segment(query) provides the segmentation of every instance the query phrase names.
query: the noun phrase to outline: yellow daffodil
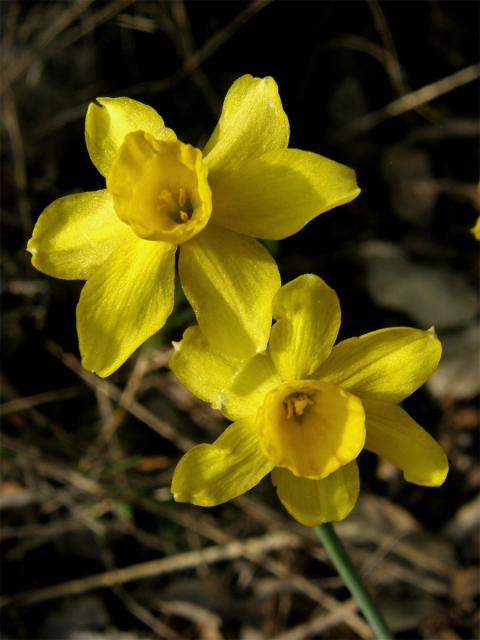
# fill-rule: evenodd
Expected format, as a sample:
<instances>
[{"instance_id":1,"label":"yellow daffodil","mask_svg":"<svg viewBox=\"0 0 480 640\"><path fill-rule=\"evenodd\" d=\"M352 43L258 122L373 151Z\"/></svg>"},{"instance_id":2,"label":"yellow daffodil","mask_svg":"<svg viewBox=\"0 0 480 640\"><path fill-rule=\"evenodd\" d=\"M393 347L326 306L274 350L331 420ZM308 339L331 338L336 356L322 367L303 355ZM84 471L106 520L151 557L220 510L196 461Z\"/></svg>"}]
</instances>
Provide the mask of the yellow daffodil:
<instances>
[{"instance_id":1,"label":"yellow daffodil","mask_svg":"<svg viewBox=\"0 0 480 640\"><path fill-rule=\"evenodd\" d=\"M172 491L176 500L203 506L213 506L231 499L250 489L270 472L280 500L291 515L306 526L343 519L352 509L358 497L359 483L356 459L363 448L383 456L402 470L406 480L423 486L437 486L443 483L448 470L448 463L442 447L397 404L424 383L438 366L442 347L433 332L401 327L380 330L334 344L340 325L340 309L337 294L315 275L304 275L282 287L273 300L274 323L266 352L242 359L226 357L214 350L198 326L187 329L169 363L177 376L194 394L213 405L234 421L214 443L195 446L182 457L174 473ZM236 341L235 329L232 325L229 339Z\"/></svg>"},{"instance_id":2,"label":"yellow daffodil","mask_svg":"<svg viewBox=\"0 0 480 640\"><path fill-rule=\"evenodd\" d=\"M77 326L83 366L105 377L118 368L135 349L164 324L173 307L175 250L181 248L178 265L181 283L204 334L230 355L253 354L265 350L271 321L271 303L281 283L275 261L255 239L282 239L294 233L319 214L353 199L359 194L353 170L313 153L288 148L289 124L281 103L276 82L271 78L258 79L247 75L238 79L227 93L219 121L203 151L180 141L151 107L127 98L100 98L89 106L86 119L86 143L91 160L106 180L106 189L63 197L52 203L40 216L28 246L34 267L57 278L86 280L77 309ZM229 334L234 327L236 339L232 344Z\"/></svg>"},{"instance_id":3,"label":"yellow daffodil","mask_svg":"<svg viewBox=\"0 0 480 640\"><path fill-rule=\"evenodd\" d=\"M478 217L476 223L472 229L471 230L471 231L474 236L476 240L480 240L480 217Z\"/></svg>"}]
</instances>

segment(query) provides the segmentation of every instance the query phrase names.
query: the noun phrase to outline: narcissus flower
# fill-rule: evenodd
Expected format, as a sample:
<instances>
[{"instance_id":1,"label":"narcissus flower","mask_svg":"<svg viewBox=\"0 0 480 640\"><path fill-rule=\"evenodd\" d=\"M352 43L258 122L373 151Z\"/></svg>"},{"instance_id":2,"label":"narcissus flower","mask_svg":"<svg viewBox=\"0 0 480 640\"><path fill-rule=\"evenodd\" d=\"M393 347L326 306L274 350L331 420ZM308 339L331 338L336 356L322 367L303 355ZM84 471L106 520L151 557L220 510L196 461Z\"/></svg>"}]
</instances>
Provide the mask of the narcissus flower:
<instances>
[{"instance_id":1,"label":"narcissus flower","mask_svg":"<svg viewBox=\"0 0 480 640\"><path fill-rule=\"evenodd\" d=\"M203 506L213 506L231 499L250 489L270 472L280 500L291 515L306 526L343 519L355 505L360 490L356 459L363 448L383 456L402 470L406 480L423 486L437 486L443 483L448 470L448 463L442 447L397 404L424 383L438 366L442 347L433 332L401 327L380 330L334 344L340 325L340 309L337 294L315 275L304 275L282 287L275 296L273 306L274 323L266 352L244 360L224 357L213 349L199 327L188 328L170 360L170 366L181 382L200 398L209 402L234 421L214 443L195 446L182 457L174 473L172 491L176 500ZM235 342L235 328L231 327L231 340Z\"/></svg>"},{"instance_id":2,"label":"narcissus flower","mask_svg":"<svg viewBox=\"0 0 480 640\"><path fill-rule=\"evenodd\" d=\"M480 217L478 217L476 223L472 229L471 230L472 234L474 235L475 239L480 240Z\"/></svg>"},{"instance_id":3,"label":"narcissus flower","mask_svg":"<svg viewBox=\"0 0 480 640\"><path fill-rule=\"evenodd\" d=\"M219 121L203 151L181 142L152 108L128 98L100 98L89 106L86 119L86 141L91 160L106 180L106 190L71 195L55 201L40 216L28 246L35 267L52 276L68 279L86 279L77 310L77 326L83 366L105 377L117 369L141 343L163 326L173 307L175 250L181 248L178 265L181 284L205 335L227 353L252 355L265 349L271 321L271 300L281 284L275 261L255 239L280 239L292 235L319 214L354 199L359 193L353 170L313 153L288 148L289 124L282 107L276 83L272 78L257 79L247 75L238 79L227 93ZM233 344L228 335L233 326L237 338Z\"/></svg>"}]
</instances>

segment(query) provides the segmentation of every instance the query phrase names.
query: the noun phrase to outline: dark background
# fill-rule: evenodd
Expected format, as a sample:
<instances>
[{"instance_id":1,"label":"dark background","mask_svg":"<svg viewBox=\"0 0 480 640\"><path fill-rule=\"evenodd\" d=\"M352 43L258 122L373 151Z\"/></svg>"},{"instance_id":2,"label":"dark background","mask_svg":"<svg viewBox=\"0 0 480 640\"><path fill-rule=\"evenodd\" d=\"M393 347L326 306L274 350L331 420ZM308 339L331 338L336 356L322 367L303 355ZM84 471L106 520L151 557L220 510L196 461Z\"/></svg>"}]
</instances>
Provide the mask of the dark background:
<instances>
[{"instance_id":1,"label":"dark background","mask_svg":"<svg viewBox=\"0 0 480 640\"><path fill-rule=\"evenodd\" d=\"M212 441L224 425L223 419L180 388L165 366L171 344L194 319L180 293L169 325L105 383L80 369L74 315L81 283L49 279L33 269L24 248L39 214L55 197L104 187L89 159L82 136L87 103L98 96L129 96L154 106L182 140L201 147L214 127L227 87L241 74L275 77L291 127L291 146L320 153L355 168L362 193L353 203L318 217L294 237L268 246L278 261L284 283L306 271L317 273L339 292L343 313L342 338L387 326L436 326L445 349L442 364L429 385L404 403L411 415L439 439L449 455L451 471L443 488L427 489L404 483L397 469L367 453L361 455L362 497L353 514L337 527L398 638L470 639L478 634L478 448L477 243L470 231L478 215L478 69L478 4L474 2L380 2L374 1L262 2L103 2L83 0L79 2L2 2L3 114L1 164L2 194L2 480L0 487L3 592L7 595L33 590L42 603L10 602L3 612L3 638L134 639L142 637L224 639L368 638L368 628L339 606L348 596L311 532L295 525L278 505L268 479L245 498L208 511L171 502L168 487L174 466L188 442ZM276 532L293 532L296 547L267 551L209 565L199 555L192 568L99 590L82 583L75 597L64 587L48 600L47 586L143 562Z\"/></svg>"}]
</instances>

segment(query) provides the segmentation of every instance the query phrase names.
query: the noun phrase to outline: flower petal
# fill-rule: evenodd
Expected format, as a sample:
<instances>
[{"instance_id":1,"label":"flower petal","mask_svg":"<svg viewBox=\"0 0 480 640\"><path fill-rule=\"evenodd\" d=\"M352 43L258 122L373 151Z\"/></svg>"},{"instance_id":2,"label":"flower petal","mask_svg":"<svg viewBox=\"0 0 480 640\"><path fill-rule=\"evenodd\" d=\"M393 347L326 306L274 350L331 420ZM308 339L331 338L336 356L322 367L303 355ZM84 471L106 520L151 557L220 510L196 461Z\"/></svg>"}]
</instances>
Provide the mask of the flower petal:
<instances>
[{"instance_id":1,"label":"flower petal","mask_svg":"<svg viewBox=\"0 0 480 640\"><path fill-rule=\"evenodd\" d=\"M213 197L213 210L212 221L219 225L244 234L265 239L280 239L288 237L303 228L308 222L324 212L353 200L360 192L352 169L314 153L293 149L283 149L270 152L235 167L234 171L212 175L210 181Z\"/></svg>"},{"instance_id":2,"label":"flower petal","mask_svg":"<svg viewBox=\"0 0 480 640\"><path fill-rule=\"evenodd\" d=\"M444 481L448 472L448 460L443 450L430 434L419 425L400 406L375 400L368 399L363 401L366 414L366 437L365 448L384 457L403 471L405 480L422 486L440 486Z\"/></svg>"},{"instance_id":3,"label":"flower petal","mask_svg":"<svg viewBox=\"0 0 480 640\"><path fill-rule=\"evenodd\" d=\"M257 411L262 405L267 393L276 387L282 382L268 353L259 353L248 361L238 370L226 389L223 405L221 409L226 416L232 419L237 419L255 415Z\"/></svg>"},{"instance_id":4,"label":"flower petal","mask_svg":"<svg viewBox=\"0 0 480 640\"><path fill-rule=\"evenodd\" d=\"M255 78L250 75L245 75L234 81L225 98L221 116L203 152L211 173L220 170L233 170L245 160L259 156L268 151L287 147L289 138L289 123L281 103L276 82L271 77Z\"/></svg>"},{"instance_id":5,"label":"flower petal","mask_svg":"<svg viewBox=\"0 0 480 640\"><path fill-rule=\"evenodd\" d=\"M433 328L427 331L409 328L400 327L379 330L358 337L345 340L334 347L329 358L324 362L314 374L315 378L343 386L362 398L369 398L392 402L399 402L410 395L430 377L437 367L441 354L441 344L435 336Z\"/></svg>"},{"instance_id":6,"label":"flower petal","mask_svg":"<svg viewBox=\"0 0 480 640\"><path fill-rule=\"evenodd\" d=\"M103 377L110 375L148 338L162 327L173 308L174 292L174 260L175 246L167 243L142 240L135 237L110 255L109 259L94 273L83 288L77 310L77 327L83 366Z\"/></svg>"},{"instance_id":7,"label":"flower petal","mask_svg":"<svg viewBox=\"0 0 480 640\"><path fill-rule=\"evenodd\" d=\"M32 255L32 264L39 270L51 276L66 279L86 279L107 259L111 252L134 236L129 226L121 222L114 211L110 194L105 190L66 196L56 200L46 208L40 216L35 226L32 237L28 242L27 249Z\"/></svg>"},{"instance_id":8,"label":"flower petal","mask_svg":"<svg viewBox=\"0 0 480 640\"><path fill-rule=\"evenodd\" d=\"M258 441L258 435L254 420L248 419L232 423L212 445L204 444L195 446L182 457L177 466L174 473L171 490L177 502L188 502L201 506L214 506L232 499L251 489L267 474L271 471L272 466L261 453Z\"/></svg>"},{"instance_id":9,"label":"flower petal","mask_svg":"<svg viewBox=\"0 0 480 640\"><path fill-rule=\"evenodd\" d=\"M88 152L93 163L101 174L107 178L113 162L126 135L131 132L140 130L148 133L160 140L176 139L175 133L166 127L162 118L153 108L130 98L122 97L118 98L98 98L90 104L87 111L85 127L85 135Z\"/></svg>"},{"instance_id":10,"label":"flower petal","mask_svg":"<svg viewBox=\"0 0 480 640\"><path fill-rule=\"evenodd\" d=\"M183 335L183 339L178 343L174 343L175 350L169 361L169 366L181 383L185 386L196 396L202 400L209 403L216 409L221 409L223 405L225 389L241 362L234 359L228 360L221 354L216 353L197 325L186 329Z\"/></svg>"},{"instance_id":11,"label":"flower petal","mask_svg":"<svg viewBox=\"0 0 480 640\"><path fill-rule=\"evenodd\" d=\"M311 527L327 522L342 520L349 514L355 505L359 494L359 477L357 463L353 461L320 480L314 480L296 477L286 469L276 467L272 472L272 481L277 490L277 495L288 512L299 522L304 526Z\"/></svg>"},{"instance_id":12,"label":"flower petal","mask_svg":"<svg viewBox=\"0 0 480 640\"><path fill-rule=\"evenodd\" d=\"M318 276L308 274L299 277L285 285L277 292L273 304L273 316L277 321L272 328L269 346L269 351L282 380L299 380L311 375L330 354L340 326L340 307L336 293Z\"/></svg>"},{"instance_id":13,"label":"flower petal","mask_svg":"<svg viewBox=\"0 0 480 640\"><path fill-rule=\"evenodd\" d=\"M189 389L194 395L211 404L213 408L221 410L228 418L235 420L255 414L269 390L281 382L268 354L259 354L246 361L225 358L224 354L218 354L203 335L199 327L195 326L186 330L180 343L174 343L175 350L169 361L169 366L181 383Z\"/></svg>"},{"instance_id":14,"label":"flower petal","mask_svg":"<svg viewBox=\"0 0 480 640\"><path fill-rule=\"evenodd\" d=\"M180 279L186 295L193 308L202 331L217 352L224 352L227 357L231 356L246 359L266 348L271 324L271 310L273 297L280 286L280 276L275 262L266 249L254 240L209 224L204 231L191 240L181 245L179 264Z\"/></svg>"}]
</instances>

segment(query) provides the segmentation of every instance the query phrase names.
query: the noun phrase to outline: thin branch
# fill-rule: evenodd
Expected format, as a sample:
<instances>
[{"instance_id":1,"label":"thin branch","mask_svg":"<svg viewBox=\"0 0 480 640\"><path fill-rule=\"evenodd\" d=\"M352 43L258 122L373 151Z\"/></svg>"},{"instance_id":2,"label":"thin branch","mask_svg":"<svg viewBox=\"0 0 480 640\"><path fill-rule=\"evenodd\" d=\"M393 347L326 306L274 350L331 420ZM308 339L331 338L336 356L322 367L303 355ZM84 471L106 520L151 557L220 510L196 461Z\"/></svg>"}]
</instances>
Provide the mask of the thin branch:
<instances>
[{"instance_id":1,"label":"thin branch","mask_svg":"<svg viewBox=\"0 0 480 640\"><path fill-rule=\"evenodd\" d=\"M56 51L60 51L66 48L96 29L101 25L114 17L119 13L130 6L136 0L114 0L103 6L99 2L100 9L89 15L87 15L81 24L71 28L69 31L65 32L63 36L58 43Z\"/></svg>"},{"instance_id":2,"label":"thin branch","mask_svg":"<svg viewBox=\"0 0 480 640\"><path fill-rule=\"evenodd\" d=\"M81 378L87 385L108 397L118 403L118 406L122 407L132 415L163 437L172 442L182 451L186 451L195 444L192 440L181 435L168 423L160 419L154 414L136 401L127 403L122 391L109 381L100 378L94 374L84 370L79 361L72 354L64 352L62 348L52 341L47 341L47 347L48 351L61 360L64 364Z\"/></svg>"},{"instance_id":3,"label":"thin branch","mask_svg":"<svg viewBox=\"0 0 480 640\"><path fill-rule=\"evenodd\" d=\"M384 107L376 111L366 115L358 119L351 124L341 129L336 135L337 139L346 139L367 131L373 128L385 120L391 118L399 116L416 109L464 85L474 81L480 77L480 64L476 63L469 66L448 76L405 95L389 103Z\"/></svg>"},{"instance_id":4,"label":"thin branch","mask_svg":"<svg viewBox=\"0 0 480 640\"><path fill-rule=\"evenodd\" d=\"M0 416L4 416L10 414L29 410L40 405L75 398L81 395L86 389L82 386L74 386L65 389L55 390L19 398L0 404Z\"/></svg>"},{"instance_id":5,"label":"thin branch","mask_svg":"<svg viewBox=\"0 0 480 640\"><path fill-rule=\"evenodd\" d=\"M337 605L335 609L327 613L322 612L306 622L300 624L275 637L274 640L302 640L313 636L343 622L346 617L351 613L355 611L358 606L354 598L350 598L345 602Z\"/></svg>"},{"instance_id":6,"label":"thin branch","mask_svg":"<svg viewBox=\"0 0 480 640\"><path fill-rule=\"evenodd\" d=\"M69 468L50 460L45 460L41 452L33 448L25 449L13 438L5 435L3 444L25 457L27 463L36 468L38 472L61 483L68 483L77 490L92 495L110 497L111 493L108 487L85 476ZM122 497L140 508L156 514L197 533L206 539L218 545L226 545L234 540L230 534L202 515L194 515L187 510L174 511L151 499L137 495L133 492L122 490ZM292 589L303 594L329 611L337 611L339 602L315 584L302 576L291 573L289 568L281 561L268 557L260 557L247 549L244 555L252 564L259 565L277 577L287 578ZM313 536L309 530L299 526L297 527L279 515L273 521L271 512L264 506L250 498L248 502L235 505L246 510L251 518L277 530L295 527L295 531L290 531L289 535L295 535L298 540L298 546L303 547ZM344 622L362 638L371 638L370 627L357 614L344 611ZM143 544L154 547L143 539ZM244 501L248 498L243 496Z\"/></svg>"},{"instance_id":7,"label":"thin branch","mask_svg":"<svg viewBox=\"0 0 480 640\"><path fill-rule=\"evenodd\" d=\"M11 65L6 84L0 90L3 91L5 87L11 84L27 72L31 65L45 57L49 52L48 48L51 43L92 4L93 0L74 0L63 12L59 13L55 19L42 31L40 36L35 44L33 49L24 52L15 63Z\"/></svg>"},{"instance_id":8,"label":"thin branch","mask_svg":"<svg viewBox=\"0 0 480 640\"><path fill-rule=\"evenodd\" d=\"M376 28L381 38L384 49L384 57L385 65L393 87L397 95L402 95L411 90L405 82L404 73L399 61L398 55L389 25L379 1L380 0L367 0L367 5L370 11Z\"/></svg>"},{"instance_id":9,"label":"thin branch","mask_svg":"<svg viewBox=\"0 0 480 640\"><path fill-rule=\"evenodd\" d=\"M230 39L235 32L257 13L269 4L273 0L252 0L243 11L239 12L226 26L218 30L190 57L186 59L178 69L168 76L158 81L139 83L125 87L119 91L112 93L112 97L125 95L134 96L159 93L170 89L181 81L213 55L218 49ZM84 116L88 102L63 111L36 129L33 136L37 141L48 135L54 130L63 126Z\"/></svg>"},{"instance_id":10,"label":"thin branch","mask_svg":"<svg viewBox=\"0 0 480 640\"><path fill-rule=\"evenodd\" d=\"M165 78L156 82L144 82L133 85L124 89L122 95L134 95L150 93L157 93L170 88L182 80L209 58L220 47L233 35L238 28L242 26L252 17L271 2L271 0L252 0L245 9L237 14L230 23L221 29L217 30L200 48L196 50L192 56L186 59L179 69L172 74Z\"/></svg>"},{"instance_id":11,"label":"thin branch","mask_svg":"<svg viewBox=\"0 0 480 640\"><path fill-rule=\"evenodd\" d=\"M250 538L243 541L235 541L222 546L211 546L204 549L183 553L168 557L142 563L131 565L127 567L65 582L45 588L24 592L13 596L0 599L0 606L33 604L70 595L81 594L96 589L108 588L116 585L195 568L203 564L212 564L244 557L250 554L257 557L269 552L286 548L297 548L302 542L294 535L287 532L275 532L258 538Z\"/></svg>"},{"instance_id":12,"label":"thin branch","mask_svg":"<svg viewBox=\"0 0 480 640\"><path fill-rule=\"evenodd\" d=\"M27 195L27 167L25 155L25 149L23 137L18 115L15 97L10 86L7 82L4 86L4 121L6 130L9 138L11 151L13 174L17 198L17 202L20 218L22 230L26 239L30 236L32 224L29 202Z\"/></svg>"}]
</instances>

